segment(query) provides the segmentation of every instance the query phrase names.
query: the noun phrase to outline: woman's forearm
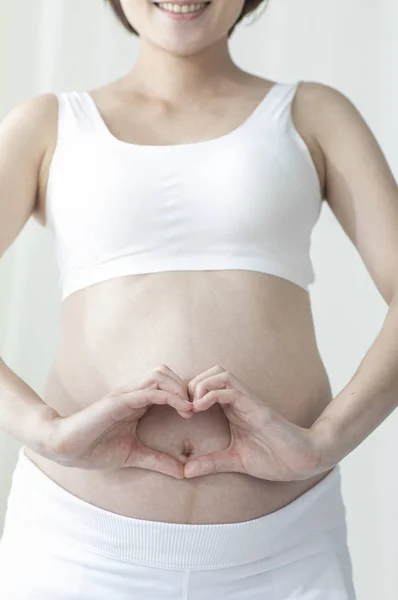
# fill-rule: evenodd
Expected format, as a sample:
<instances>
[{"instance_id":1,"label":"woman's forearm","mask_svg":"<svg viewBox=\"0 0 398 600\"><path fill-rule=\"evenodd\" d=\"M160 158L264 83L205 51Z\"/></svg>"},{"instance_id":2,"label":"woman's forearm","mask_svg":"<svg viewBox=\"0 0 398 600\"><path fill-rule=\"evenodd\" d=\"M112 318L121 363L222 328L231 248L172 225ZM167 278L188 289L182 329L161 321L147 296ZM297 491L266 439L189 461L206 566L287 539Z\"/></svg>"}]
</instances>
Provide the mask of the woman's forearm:
<instances>
[{"instance_id":1,"label":"woman's forearm","mask_svg":"<svg viewBox=\"0 0 398 600\"><path fill-rule=\"evenodd\" d=\"M43 402L43 400L36 394L34 390L30 387L7 366L5 362L0 357L0 429L17 439L22 443L39 452L45 442L46 430L46 424L53 418L59 416L56 411Z\"/></svg>"},{"instance_id":2,"label":"woman's forearm","mask_svg":"<svg viewBox=\"0 0 398 600\"><path fill-rule=\"evenodd\" d=\"M398 295L391 303L381 330L350 381L343 389L329 404L312 426L312 430L318 433L325 449L324 458L326 464L334 465L338 463L368 437L398 406Z\"/></svg>"}]
</instances>

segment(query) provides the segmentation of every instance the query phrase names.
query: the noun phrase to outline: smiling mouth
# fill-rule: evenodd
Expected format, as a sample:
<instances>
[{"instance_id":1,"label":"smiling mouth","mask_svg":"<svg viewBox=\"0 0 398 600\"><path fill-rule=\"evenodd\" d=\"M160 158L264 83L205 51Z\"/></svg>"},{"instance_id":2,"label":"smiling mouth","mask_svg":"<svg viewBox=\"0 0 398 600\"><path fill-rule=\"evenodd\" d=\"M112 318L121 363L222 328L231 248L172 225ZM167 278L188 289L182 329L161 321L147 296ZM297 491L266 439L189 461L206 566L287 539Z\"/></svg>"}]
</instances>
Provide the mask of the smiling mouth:
<instances>
[{"instance_id":1,"label":"smiling mouth","mask_svg":"<svg viewBox=\"0 0 398 600\"><path fill-rule=\"evenodd\" d=\"M186 15L199 13L204 11L211 3L211 1L202 2L198 3L189 2L185 0L184 2L163 2L165 1L153 2L153 4L159 9L173 14L180 15ZM173 11L166 8L160 5L162 4L168 4L175 5L183 7L184 6L189 6L192 4L203 5L199 9L186 11L181 10L179 11Z\"/></svg>"},{"instance_id":2,"label":"smiling mouth","mask_svg":"<svg viewBox=\"0 0 398 600\"><path fill-rule=\"evenodd\" d=\"M179 11L170 10L174 5L183 6L190 6L189 0L184 0L184 5L181 1L173 3L163 2L154 2L154 4L162 14L161 16L176 23L180 22L186 24L198 22L204 17L209 6L210 6L211 2L194 3L197 7L200 3L200 7L195 10L182 10L182 7ZM163 4L166 6L159 6L159 4Z\"/></svg>"}]
</instances>

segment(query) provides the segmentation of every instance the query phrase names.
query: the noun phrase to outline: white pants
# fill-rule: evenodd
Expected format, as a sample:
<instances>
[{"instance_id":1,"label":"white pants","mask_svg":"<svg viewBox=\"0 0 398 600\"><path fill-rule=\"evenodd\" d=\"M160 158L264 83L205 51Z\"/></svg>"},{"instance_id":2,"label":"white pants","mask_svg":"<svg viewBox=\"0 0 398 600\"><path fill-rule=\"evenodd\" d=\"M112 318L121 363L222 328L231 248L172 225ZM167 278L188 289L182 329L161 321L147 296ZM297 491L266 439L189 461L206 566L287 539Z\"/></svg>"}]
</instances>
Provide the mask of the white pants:
<instances>
[{"instance_id":1,"label":"white pants","mask_svg":"<svg viewBox=\"0 0 398 600\"><path fill-rule=\"evenodd\" d=\"M283 600L356 600L352 579L352 566L347 546L345 510L341 494L339 465L314 487L286 506L268 515L253 520L229 524L177 524L129 518L97 507L78 498L54 482L29 460L21 447L8 500L4 532L0 545L0 598L6 600Z\"/></svg>"}]
</instances>

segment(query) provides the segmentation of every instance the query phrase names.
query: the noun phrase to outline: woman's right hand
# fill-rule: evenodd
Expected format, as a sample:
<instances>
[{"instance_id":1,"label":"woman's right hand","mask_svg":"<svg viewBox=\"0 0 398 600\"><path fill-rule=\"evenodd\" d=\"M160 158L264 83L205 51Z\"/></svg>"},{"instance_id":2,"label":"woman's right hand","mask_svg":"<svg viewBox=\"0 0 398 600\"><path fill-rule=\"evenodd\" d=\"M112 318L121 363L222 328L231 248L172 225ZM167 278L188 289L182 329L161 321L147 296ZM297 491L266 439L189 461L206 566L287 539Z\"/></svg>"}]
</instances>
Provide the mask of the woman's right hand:
<instances>
[{"instance_id":1,"label":"woman's right hand","mask_svg":"<svg viewBox=\"0 0 398 600\"><path fill-rule=\"evenodd\" d=\"M151 405L170 405L184 418L189 418L193 415L192 406L184 383L167 365L161 365L142 378L139 382L113 390L97 401L78 412L66 417L57 417L50 419L41 455L64 466L86 469L102 469L128 467L137 467L156 471L180 479L184 478L184 465L169 454L157 451L142 444L136 436L138 422Z\"/></svg>"}]
</instances>

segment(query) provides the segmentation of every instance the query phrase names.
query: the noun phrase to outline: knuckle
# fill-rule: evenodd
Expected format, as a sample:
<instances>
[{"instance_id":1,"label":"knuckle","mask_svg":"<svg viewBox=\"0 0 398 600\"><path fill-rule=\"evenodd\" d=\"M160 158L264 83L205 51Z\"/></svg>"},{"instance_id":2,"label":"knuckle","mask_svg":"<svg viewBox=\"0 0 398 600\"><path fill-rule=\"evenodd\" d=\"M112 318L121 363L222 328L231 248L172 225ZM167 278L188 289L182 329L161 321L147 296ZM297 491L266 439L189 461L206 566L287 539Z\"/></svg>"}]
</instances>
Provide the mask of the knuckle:
<instances>
[{"instance_id":1,"label":"knuckle","mask_svg":"<svg viewBox=\"0 0 398 600\"><path fill-rule=\"evenodd\" d=\"M116 398L107 398L108 402L104 406L106 417L108 419L112 422L115 423L119 421L121 417L120 417L124 412L128 403L124 397Z\"/></svg>"},{"instance_id":2,"label":"knuckle","mask_svg":"<svg viewBox=\"0 0 398 600\"><path fill-rule=\"evenodd\" d=\"M197 394L197 384L193 382L192 382L187 385L188 395L189 397L194 398Z\"/></svg>"},{"instance_id":3,"label":"knuckle","mask_svg":"<svg viewBox=\"0 0 398 600\"><path fill-rule=\"evenodd\" d=\"M117 389L111 391L101 398L96 404L97 410L104 410L109 413L113 412L112 409L116 410L120 406L125 403L126 399L126 394L125 396L127 390L121 389Z\"/></svg>"},{"instance_id":4,"label":"knuckle","mask_svg":"<svg viewBox=\"0 0 398 600\"><path fill-rule=\"evenodd\" d=\"M153 372L153 373L145 378L142 383L140 387L145 388L153 387L157 385L159 377L159 375L157 372Z\"/></svg>"},{"instance_id":5,"label":"knuckle","mask_svg":"<svg viewBox=\"0 0 398 600\"><path fill-rule=\"evenodd\" d=\"M200 383L198 383L195 387L194 391L195 397L202 397L206 391L204 384Z\"/></svg>"},{"instance_id":6,"label":"knuckle","mask_svg":"<svg viewBox=\"0 0 398 600\"><path fill-rule=\"evenodd\" d=\"M139 391L139 398L147 404L149 404L151 401L151 397L147 390L145 389Z\"/></svg>"},{"instance_id":7,"label":"knuckle","mask_svg":"<svg viewBox=\"0 0 398 600\"><path fill-rule=\"evenodd\" d=\"M145 378L143 382L141 387L153 387L158 385L159 379L163 379L165 375L166 375L168 371L168 367L164 364L160 364L160 365L154 368Z\"/></svg>"}]
</instances>

